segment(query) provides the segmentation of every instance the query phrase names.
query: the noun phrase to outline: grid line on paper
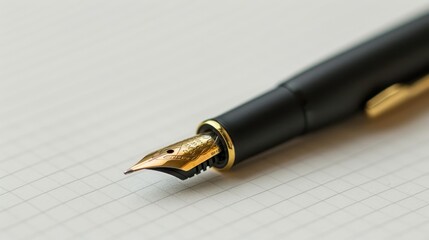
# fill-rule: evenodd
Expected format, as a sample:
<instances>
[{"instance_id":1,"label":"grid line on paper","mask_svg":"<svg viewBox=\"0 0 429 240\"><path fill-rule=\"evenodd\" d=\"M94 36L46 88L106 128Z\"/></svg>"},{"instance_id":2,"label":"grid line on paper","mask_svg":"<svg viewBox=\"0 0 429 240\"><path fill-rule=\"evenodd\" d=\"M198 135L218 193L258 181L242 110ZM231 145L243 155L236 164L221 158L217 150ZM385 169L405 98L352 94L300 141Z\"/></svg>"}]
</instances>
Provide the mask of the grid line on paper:
<instances>
[{"instance_id":1,"label":"grid line on paper","mask_svg":"<svg viewBox=\"0 0 429 240\"><path fill-rule=\"evenodd\" d=\"M381 162L375 162L371 164L363 167L354 171L353 172L357 171L361 170L364 168L370 167L373 165L380 163ZM277 186L274 186L270 189L266 189L254 195L252 196L254 196L263 192L268 191L274 188L279 186L279 185L275 185ZM239 201L225 206L226 207L233 205L245 200L249 198L244 198ZM318 185L306 191L300 192L298 195L302 194L318 187L320 186ZM341 176L330 181L334 181L340 178L350 174L352 172L348 172L350 173L347 173L343 176ZM385 174L378 178L380 178L391 174L395 171L392 171L392 172ZM377 179L371 179L361 185L372 181ZM281 200L286 201L291 198L295 197L296 195L289 198ZM383 160L388 160L390 156L386 156ZM210 217L212 213L208 213L205 217ZM242 217L242 219L249 217L250 214ZM358 188L360 185L356 185L351 188ZM287 183L291 181L293 181L293 179L289 181L281 184L280 185ZM231 223L226 223L223 226L230 224ZM342 191L345 192L351 189L349 189ZM303 208L299 210L304 210L307 208ZM298 177L304 177L305 179L305 175L301 176ZM425 160L423 159L419 159L419 161ZM160 218L154 220L158 220L162 218L161 216ZM207 234L211 232L207 232L203 234ZM361 150L366 152L366 149ZM336 195L341 194L341 192L336 194ZM265 226L260 226L261 229ZM111 238L117 237L117 235L116 235ZM250 230L254 232L255 229ZM268 207L265 208L265 209L261 209L263 210L267 209ZM425 143L419 143L422 145ZM393 156L396 153L392 153ZM322 169L318 169L319 172ZM198 201L201 201L205 199L202 199ZM122 234L123 233L119 233L118 235ZM182 227L184 226L180 226L178 228ZM170 233L174 233L174 231ZM372 146L375 147L377 146ZM401 169L396 169L399 170Z\"/></svg>"},{"instance_id":2,"label":"grid line on paper","mask_svg":"<svg viewBox=\"0 0 429 240\"><path fill-rule=\"evenodd\" d=\"M354 221L357 221L365 217L370 215L374 212L393 205L403 200L405 200L401 199L394 202L391 202L387 205L377 209L375 209L371 212L358 217L353 219L349 222L347 222L338 226L335 227L337 228L341 228ZM379 194L374 194L367 197L366 197L359 201L353 203L344 207L338 209L324 216L322 216L322 218L336 213L340 211L345 210L352 205L360 203L362 203L362 201L378 195ZM282 233L285 234L290 234L293 232L306 227L306 225L302 225L291 230L286 233ZM424 189L419 192L412 195L406 197L405 199L413 197L416 195L425 191L428 189ZM398 186L393 186L379 193L382 193L391 190ZM324 234L319 236L324 237L324 235L328 235L330 231L329 231L326 232L321 234ZM314 221L307 223L309 225L314 222L321 220L319 219L315 219ZM405 184L410 182L413 180L409 180L409 181L402 183ZM277 236L273 236L273 238L279 237ZM416 179L422 176L419 176L414 179ZM335 231L336 230L331 230L331 231ZM292 213L293 214L297 212ZM304 210L306 209L301 209Z\"/></svg>"},{"instance_id":3,"label":"grid line on paper","mask_svg":"<svg viewBox=\"0 0 429 240\"><path fill-rule=\"evenodd\" d=\"M275 204L276 205L284 201L287 201L298 195L303 194L316 188L320 186L319 185L314 187L313 188L306 191L300 192L300 193L289 198L283 199L282 200L282 201ZM258 229L262 229L267 226L273 223L270 222L265 225L258 226L257 228L253 229L249 232L249 234L254 231L257 231ZM302 208L301 208L295 212L291 213L290 215L291 215L300 211L306 210L307 208L315 205L321 202L317 202L309 206ZM341 194L345 192L350 190L351 189L347 189L342 192L336 193L335 195L328 197L330 198ZM241 219L244 219L248 217L252 214L254 214L255 213L251 213L251 214L243 216ZM359 188L359 186L364 185L362 184L360 185L356 185L351 188ZM223 225L224 226L228 226L226 225L231 224L231 222L228 222ZM371 179L373 180L369 180L366 182L364 183L370 182L377 179ZM356 201L358 202L353 202L353 204L361 202L362 201ZM389 174L385 174L384 176L390 175L392 173L387 173ZM261 211L267 209L268 207L267 207L264 209L258 210ZM378 194L373 194L375 195L371 195L370 197L377 195ZM420 159L420 161L425 160L427 159ZM334 181L338 179L334 179L330 181ZM414 179L416 179L422 176L419 176ZM395 187L391 187L389 190L394 188ZM323 201L327 200L328 199L323 199ZM274 206L269 206L269 207L273 207ZM306 176L301 176L304 177ZM238 221L240 220L239 218ZM305 226L300 226L303 227Z\"/></svg>"},{"instance_id":4,"label":"grid line on paper","mask_svg":"<svg viewBox=\"0 0 429 240\"><path fill-rule=\"evenodd\" d=\"M422 209L429 206L429 202L426 203L426 204L420 207L409 211L393 218L391 218L387 221L381 223L377 225L372 226L367 232L363 233L363 232L356 235L358 236L367 234L373 230L381 227L384 225L388 224L390 222L395 221L402 218L403 217L412 213L418 212L418 210ZM379 211L386 207L391 206L402 201L413 197L424 192L428 191L428 189L424 189L419 192L408 196L404 199L399 200L390 204L389 205L376 210L377 211ZM429 219L428 217L425 217L428 221ZM357 219L352 220L355 221L359 219ZM346 225L350 223L348 223L343 224Z\"/></svg>"},{"instance_id":5,"label":"grid line on paper","mask_svg":"<svg viewBox=\"0 0 429 240\"><path fill-rule=\"evenodd\" d=\"M11 2L6 14L0 14L2 34L0 53L11 58L11 62L0 60L2 66L0 96L0 152L0 238L5 239L76 239L131 239L143 236L148 239L246 238L251 239L289 238L294 239L334 238L385 239L392 237L400 238L427 239L429 170L427 149L429 114L422 110L422 102L405 109L403 115L411 116L409 120L395 126L394 121L401 122L401 113L379 122L352 121L312 135L263 155L230 174L205 173L183 182L151 171L124 177L121 170L150 146L183 137L186 131L176 128L178 122L186 124L200 119L201 115L221 111L243 101L246 94L262 92L262 79L276 78L288 74L316 59L345 44L347 38L354 40L387 23L428 3L389 2L390 9L368 8L370 1L343 4L336 0L315 1L310 9L306 1L266 3L241 1L222 4L188 1L184 4L171 1L161 4L149 1L104 2L97 0L76 5L56 3L47 8L29 3L26 8ZM331 7L329 14L320 14L320 10L332 5L342 8L340 12ZM352 17L357 12L365 13L366 21ZM221 99L215 99L207 88L214 92L223 92ZM317 35L317 45L301 39L313 39ZM308 15L316 17L318 22L306 20ZM389 124L395 127L378 131ZM299 32L298 37L289 32Z\"/></svg>"}]
</instances>

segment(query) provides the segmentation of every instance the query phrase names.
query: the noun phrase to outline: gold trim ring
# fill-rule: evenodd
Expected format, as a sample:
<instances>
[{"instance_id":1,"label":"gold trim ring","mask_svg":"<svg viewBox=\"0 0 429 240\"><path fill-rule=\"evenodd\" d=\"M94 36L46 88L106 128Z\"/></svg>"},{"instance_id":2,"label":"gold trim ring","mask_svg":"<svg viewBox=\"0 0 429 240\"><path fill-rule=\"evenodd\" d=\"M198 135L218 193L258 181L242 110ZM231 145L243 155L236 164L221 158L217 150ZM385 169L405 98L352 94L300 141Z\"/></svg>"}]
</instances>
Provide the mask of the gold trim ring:
<instances>
[{"instance_id":1,"label":"gold trim ring","mask_svg":"<svg viewBox=\"0 0 429 240\"><path fill-rule=\"evenodd\" d=\"M223 170L228 170L233 166L235 159L235 149L231 138L226 130L221 124L214 120L206 120L199 125L197 132L201 130L202 126L207 125L213 128L221 137L226 146L228 155L227 164L222 168L218 168L216 169Z\"/></svg>"}]
</instances>

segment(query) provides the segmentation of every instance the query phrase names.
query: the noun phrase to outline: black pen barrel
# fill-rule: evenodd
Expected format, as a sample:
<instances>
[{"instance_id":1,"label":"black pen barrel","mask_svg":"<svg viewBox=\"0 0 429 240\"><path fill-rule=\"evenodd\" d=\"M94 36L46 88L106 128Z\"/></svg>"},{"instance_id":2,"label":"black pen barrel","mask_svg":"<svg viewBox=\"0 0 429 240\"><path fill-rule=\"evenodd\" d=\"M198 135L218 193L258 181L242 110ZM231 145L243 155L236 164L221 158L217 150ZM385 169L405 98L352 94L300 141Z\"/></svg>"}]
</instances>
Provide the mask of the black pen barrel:
<instances>
[{"instance_id":1,"label":"black pen barrel","mask_svg":"<svg viewBox=\"0 0 429 240\"><path fill-rule=\"evenodd\" d=\"M342 119L362 109L367 100L382 90L395 83L415 80L424 75L429 73L429 13L412 21L357 46L325 61L284 82L281 86L290 90L301 102L306 117L306 130L313 130Z\"/></svg>"},{"instance_id":2,"label":"black pen barrel","mask_svg":"<svg viewBox=\"0 0 429 240\"><path fill-rule=\"evenodd\" d=\"M367 100L381 90L395 83L411 81L429 72L429 13L415 20L361 44L349 50L331 58L288 80L275 89L267 93L213 119L222 125L229 135L235 148L235 164L299 135L335 122L351 115L362 109Z\"/></svg>"},{"instance_id":3,"label":"black pen barrel","mask_svg":"<svg viewBox=\"0 0 429 240\"><path fill-rule=\"evenodd\" d=\"M287 88L279 87L260 96L238 107L213 119L223 126L231 137L235 150L235 158L234 165L258 153L268 149L304 132L305 128L305 120L300 103L292 93Z\"/></svg>"}]
</instances>

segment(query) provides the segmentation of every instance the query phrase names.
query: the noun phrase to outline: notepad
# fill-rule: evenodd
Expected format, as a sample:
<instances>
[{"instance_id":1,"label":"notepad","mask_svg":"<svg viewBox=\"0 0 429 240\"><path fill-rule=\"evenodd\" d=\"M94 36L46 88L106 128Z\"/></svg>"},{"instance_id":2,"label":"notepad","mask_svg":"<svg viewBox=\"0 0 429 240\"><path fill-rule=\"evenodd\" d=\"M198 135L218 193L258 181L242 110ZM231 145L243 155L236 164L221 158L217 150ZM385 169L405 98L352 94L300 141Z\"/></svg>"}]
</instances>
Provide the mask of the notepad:
<instances>
[{"instance_id":1,"label":"notepad","mask_svg":"<svg viewBox=\"0 0 429 240\"><path fill-rule=\"evenodd\" d=\"M237 166L229 172L210 170L183 182L161 172L145 171L126 176L122 172L150 151L192 135L199 122L229 109L275 86L284 79L328 56L416 14L428 5L423 1L380 1L376 5L370 1L345 2L334 0L318 1L141 1L27 2L10 1L0 4L0 181L0 239L351 239L428 239L429 233L429 96L424 96L379 119L370 120L358 115L340 124L290 141Z\"/></svg>"}]
</instances>

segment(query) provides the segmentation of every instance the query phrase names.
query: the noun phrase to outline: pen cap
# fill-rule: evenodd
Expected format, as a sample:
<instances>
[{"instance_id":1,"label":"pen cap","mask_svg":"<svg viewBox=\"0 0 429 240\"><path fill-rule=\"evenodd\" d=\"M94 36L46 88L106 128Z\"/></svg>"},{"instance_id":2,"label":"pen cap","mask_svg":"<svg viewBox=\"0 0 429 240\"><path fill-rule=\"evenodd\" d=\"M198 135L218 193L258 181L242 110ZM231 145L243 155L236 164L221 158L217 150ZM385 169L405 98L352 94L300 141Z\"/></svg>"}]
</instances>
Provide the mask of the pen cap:
<instances>
[{"instance_id":1,"label":"pen cap","mask_svg":"<svg viewBox=\"0 0 429 240\"><path fill-rule=\"evenodd\" d=\"M222 125L230 137L235 150L235 156L234 165L252 156L268 149L304 132L304 119L303 112L298 102L288 89L284 88L276 88L244 104L213 119L215 121Z\"/></svg>"},{"instance_id":2,"label":"pen cap","mask_svg":"<svg viewBox=\"0 0 429 240\"><path fill-rule=\"evenodd\" d=\"M396 83L412 82L429 73L429 12L425 15L356 46L325 61L293 77L281 85L291 90L301 100L305 112L307 131L315 130L343 119L362 110L368 100L384 89Z\"/></svg>"}]
</instances>

